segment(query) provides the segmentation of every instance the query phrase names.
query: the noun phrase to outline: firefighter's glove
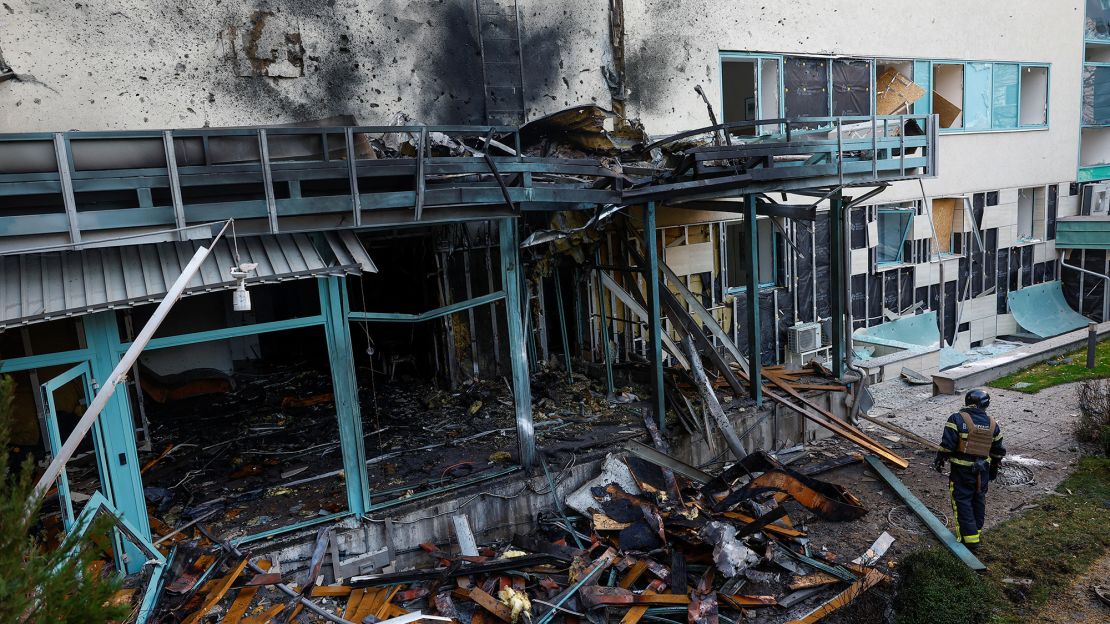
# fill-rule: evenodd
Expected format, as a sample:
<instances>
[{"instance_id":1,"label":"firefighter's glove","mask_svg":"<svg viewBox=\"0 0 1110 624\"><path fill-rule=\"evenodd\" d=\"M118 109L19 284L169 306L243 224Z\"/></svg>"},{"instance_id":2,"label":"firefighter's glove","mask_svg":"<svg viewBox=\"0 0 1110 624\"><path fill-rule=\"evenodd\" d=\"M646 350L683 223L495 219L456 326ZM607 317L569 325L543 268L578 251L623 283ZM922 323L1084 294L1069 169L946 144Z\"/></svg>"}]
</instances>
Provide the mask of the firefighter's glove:
<instances>
[{"instance_id":1,"label":"firefighter's glove","mask_svg":"<svg viewBox=\"0 0 1110 624\"><path fill-rule=\"evenodd\" d=\"M946 460L945 454L938 453L935 458L933 462L933 467L936 472L943 474L944 468L944 464Z\"/></svg>"}]
</instances>

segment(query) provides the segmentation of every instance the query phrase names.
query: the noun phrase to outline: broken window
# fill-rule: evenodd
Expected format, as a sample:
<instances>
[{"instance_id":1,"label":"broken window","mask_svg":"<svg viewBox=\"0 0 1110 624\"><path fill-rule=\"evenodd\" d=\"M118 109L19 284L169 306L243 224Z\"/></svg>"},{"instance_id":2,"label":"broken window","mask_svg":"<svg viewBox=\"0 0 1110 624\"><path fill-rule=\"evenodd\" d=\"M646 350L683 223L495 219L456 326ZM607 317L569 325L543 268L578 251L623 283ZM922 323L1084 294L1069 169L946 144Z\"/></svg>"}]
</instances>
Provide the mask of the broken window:
<instances>
[{"instance_id":1,"label":"broken window","mask_svg":"<svg viewBox=\"0 0 1110 624\"><path fill-rule=\"evenodd\" d=\"M962 128L964 124L962 105L964 94L964 64L933 64L933 80L932 109L934 113L940 115L940 128Z\"/></svg>"},{"instance_id":2,"label":"broken window","mask_svg":"<svg viewBox=\"0 0 1110 624\"><path fill-rule=\"evenodd\" d=\"M1110 41L1110 0L1086 0L1086 27L1085 38L1088 40L1105 40Z\"/></svg>"},{"instance_id":3,"label":"broken window","mask_svg":"<svg viewBox=\"0 0 1110 624\"><path fill-rule=\"evenodd\" d=\"M726 274L726 284L730 293L734 294L745 290L748 282L749 254L747 221L737 221L726 224L725 232L727 269ZM759 271L758 280L761 287L774 286L776 278L776 262L774 225L769 217L757 219L758 237Z\"/></svg>"},{"instance_id":4,"label":"broken window","mask_svg":"<svg viewBox=\"0 0 1110 624\"><path fill-rule=\"evenodd\" d=\"M1083 93L1082 124L1087 125L1100 125L1110 123L1110 66L1085 65L1083 69L1083 76L1082 85Z\"/></svg>"},{"instance_id":5,"label":"broken window","mask_svg":"<svg viewBox=\"0 0 1110 624\"><path fill-rule=\"evenodd\" d=\"M1020 126L1025 127L1047 126L1048 102L1048 68L1043 66L1023 66L1020 79Z\"/></svg>"},{"instance_id":6,"label":"broken window","mask_svg":"<svg viewBox=\"0 0 1110 624\"><path fill-rule=\"evenodd\" d=\"M866 116L871 114L871 62L867 60L853 59L837 59L832 62L832 116Z\"/></svg>"},{"instance_id":7,"label":"broken window","mask_svg":"<svg viewBox=\"0 0 1110 624\"><path fill-rule=\"evenodd\" d=\"M1007 129L1017 127L1018 115L1018 66L1015 64L995 63L992 70L992 114L991 127L997 129Z\"/></svg>"},{"instance_id":8,"label":"broken window","mask_svg":"<svg viewBox=\"0 0 1110 624\"><path fill-rule=\"evenodd\" d=\"M1031 240L1034 236L1034 200L1035 188L1025 188L1019 190L1018 204L1017 225L1016 237L1020 240Z\"/></svg>"},{"instance_id":9,"label":"broken window","mask_svg":"<svg viewBox=\"0 0 1110 624\"><path fill-rule=\"evenodd\" d=\"M830 113L830 99L828 90L829 80L829 59L794 57L783 57L784 75L784 100L785 116L789 119L811 117L828 117Z\"/></svg>"},{"instance_id":10,"label":"broken window","mask_svg":"<svg viewBox=\"0 0 1110 624\"><path fill-rule=\"evenodd\" d=\"M725 57L722 61L722 71L723 121L728 122L779 118L781 114L780 105L780 61L776 58L752 57ZM774 126L760 128L758 132L773 132L779 129ZM756 130L750 129L737 129L736 134L751 134Z\"/></svg>"},{"instance_id":11,"label":"broken window","mask_svg":"<svg viewBox=\"0 0 1110 624\"><path fill-rule=\"evenodd\" d=\"M880 264L903 263L905 242L911 229L915 210L907 208L880 207L877 214L877 225L878 239L876 249L876 262Z\"/></svg>"},{"instance_id":12,"label":"broken window","mask_svg":"<svg viewBox=\"0 0 1110 624\"><path fill-rule=\"evenodd\" d=\"M914 81L914 61L891 61L876 61L875 112L880 115L903 114L909 113L922 99L925 89ZM914 112L928 112L919 110Z\"/></svg>"},{"instance_id":13,"label":"broken window","mask_svg":"<svg viewBox=\"0 0 1110 624\"><path fill-rule=\"evenodd\" d=\"M964 67L964 125L967 130L981 130L990 129L992 125L992 65L988 63L967 63Z\"/></svg>"}]
</instances>

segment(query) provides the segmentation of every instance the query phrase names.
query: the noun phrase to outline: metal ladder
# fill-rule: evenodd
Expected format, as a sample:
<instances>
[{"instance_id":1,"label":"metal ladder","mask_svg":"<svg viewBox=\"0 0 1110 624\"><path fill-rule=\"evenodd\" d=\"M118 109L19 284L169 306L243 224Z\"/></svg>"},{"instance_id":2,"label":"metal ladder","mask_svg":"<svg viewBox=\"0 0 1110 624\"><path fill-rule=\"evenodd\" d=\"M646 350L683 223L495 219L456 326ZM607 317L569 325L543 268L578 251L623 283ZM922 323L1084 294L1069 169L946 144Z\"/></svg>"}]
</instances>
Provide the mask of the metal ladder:
<instances>
[{"instance_id":1,"label":"metal ladder","mask_svg":"<svg viewBox=\"0 0 1110 624\"><path fill-rule=\"evenodd\" d=\"M495 125L523 125L525 114L522 56L520 40L520 17L517 0L475 0L479 45L482 61L486 118L487 123Z\"/></svg>"}]
</instances>

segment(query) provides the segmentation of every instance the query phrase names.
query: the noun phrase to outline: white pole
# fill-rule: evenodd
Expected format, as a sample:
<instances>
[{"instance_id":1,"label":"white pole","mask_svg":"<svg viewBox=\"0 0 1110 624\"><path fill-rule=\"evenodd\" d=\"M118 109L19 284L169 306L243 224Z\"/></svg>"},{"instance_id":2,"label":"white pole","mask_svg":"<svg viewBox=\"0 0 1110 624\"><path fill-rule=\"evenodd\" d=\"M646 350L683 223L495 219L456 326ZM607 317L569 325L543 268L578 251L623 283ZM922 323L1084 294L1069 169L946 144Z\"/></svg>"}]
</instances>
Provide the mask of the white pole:
<instances>
[{"instance_id":1,"label":"white pole","mask_svg":"<svg viewBox=\"0 0 1110 624\"><path fill-rule=\"evenodd\" d=\"M45 495L92 426L114 392L117 385L123 382L127 374L183 292L187 284L210 253L210 247L200 246L181 274L173 284L150 318L107 379L102 381L99 390L86 411L39 480L35 489L36 498ZM211 243L214 247L218 236Z\"/></svg>"}]
</instances>

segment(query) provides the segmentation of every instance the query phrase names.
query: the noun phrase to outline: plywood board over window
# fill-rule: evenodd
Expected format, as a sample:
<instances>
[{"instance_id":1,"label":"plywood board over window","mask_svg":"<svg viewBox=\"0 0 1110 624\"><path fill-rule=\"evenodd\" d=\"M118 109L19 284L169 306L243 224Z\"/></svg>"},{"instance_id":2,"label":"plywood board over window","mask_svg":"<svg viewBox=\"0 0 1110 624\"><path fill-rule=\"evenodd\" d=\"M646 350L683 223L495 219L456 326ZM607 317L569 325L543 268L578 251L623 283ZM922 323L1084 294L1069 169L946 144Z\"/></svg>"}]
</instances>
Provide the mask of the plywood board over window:
<instances>
[{"instance_id":1,"label":"plywood board over window","mask_svg":"<svg viewBox=\"0 0 1110 624\"><path fill-rule=\"evenodd\" d=\"M713 243L709 242L673 246L666 250L666 263L676 275L683 276L712 272L714 267L713 254Z\"/></svg>"},{"instance_id":2,"label":"plywood board over window","mask_svg":"<svg viewBox=\"0 0 1110 624\"><path fill-rule=\"evenodd\" d=\"M932 219L938 242L940 253L950 253L952 235L954 224L961 223L963 198L934 198L932 202Z\"/></svg>"}]
</instances>

